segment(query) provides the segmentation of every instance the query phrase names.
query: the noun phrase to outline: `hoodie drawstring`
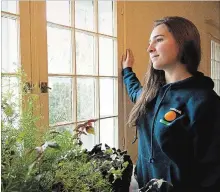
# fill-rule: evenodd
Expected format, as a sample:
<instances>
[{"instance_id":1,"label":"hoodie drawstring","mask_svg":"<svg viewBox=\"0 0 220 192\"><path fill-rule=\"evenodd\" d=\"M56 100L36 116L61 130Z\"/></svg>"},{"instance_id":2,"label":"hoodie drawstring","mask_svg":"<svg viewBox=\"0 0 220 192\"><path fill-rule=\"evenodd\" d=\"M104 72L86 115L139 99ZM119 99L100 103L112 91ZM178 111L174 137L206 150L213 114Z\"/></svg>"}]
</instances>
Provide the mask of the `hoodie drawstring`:
<instances>
[{"instance_id":1,"label":"hoodie drawstring","mask_svg":"<svg viewBox=\"0 0 220 192\"><path fill-rule=\"evenodd\" d=\"M133 139L132 144L134 144L138 138L137 135L137 126L136 128L136 132L134 137L134 141Z\"/></svg>"}]
</instances>

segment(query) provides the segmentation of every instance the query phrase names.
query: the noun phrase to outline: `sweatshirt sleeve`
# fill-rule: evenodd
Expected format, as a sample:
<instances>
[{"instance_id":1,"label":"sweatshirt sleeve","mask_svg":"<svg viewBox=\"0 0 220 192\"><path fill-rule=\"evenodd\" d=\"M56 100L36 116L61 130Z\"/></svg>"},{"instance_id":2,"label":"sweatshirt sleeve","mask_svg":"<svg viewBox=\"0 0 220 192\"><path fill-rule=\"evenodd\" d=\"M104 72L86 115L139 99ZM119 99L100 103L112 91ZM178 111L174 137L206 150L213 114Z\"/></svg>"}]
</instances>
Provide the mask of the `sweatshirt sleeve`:
<instances>
[{"instance_id":1,"label":"sweatshirt sleeve","mask_svg":"<svg viewBox=\"0 0 220 192\"><path fill-rule=\"evenodd\" d=\"M200 104L196 110L195 119L192 124L192 129L194 132L193 142L194 152L194 164L193 168L194 172L195 184L196 188L195 191L207 192L214 191L220 191L220 99L216 94L215 97L212 97Z\"/></svg>"},{"instance_id":2,"label":"sweatshirt sleeve","mask_svg":"<svg viewBox=\"0 0 220 192\"><path fill-rule=\"evenodd\" d=\"M123 69L122 73L123 79L127 92L129 96L129 97L133 103L135 103L140 95L141 95L142 89L142 87L137 77L136 78L136 74L133 72L131 67L126 67L128 68Z\"/></svg>"}]
</instances>

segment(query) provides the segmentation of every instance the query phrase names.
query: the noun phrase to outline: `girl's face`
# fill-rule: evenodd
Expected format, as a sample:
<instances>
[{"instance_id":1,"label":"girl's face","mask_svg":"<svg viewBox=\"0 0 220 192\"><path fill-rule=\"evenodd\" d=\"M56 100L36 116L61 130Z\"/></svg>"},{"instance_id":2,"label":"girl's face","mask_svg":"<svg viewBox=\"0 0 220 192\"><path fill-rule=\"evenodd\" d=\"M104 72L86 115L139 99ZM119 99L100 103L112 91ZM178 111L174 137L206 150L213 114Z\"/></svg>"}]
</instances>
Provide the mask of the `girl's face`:
<instances>
[{"instance_id":1,"label":"girl's face","mask_svg":"<svg viewBox=\"0 0 220 192\"><path fill-rule=\"evenodd\" d=\"M168 30L167 26L165 24L161 24L154 28L152 32L150 37L149 46L147 49L148 53L149 51L150 58L153 64L153 68L159 70L164 70L169 69L175 66L178 62L177 57L179 52L179 48L178 45L173 36Z\"/></svg>"}]
</instances>

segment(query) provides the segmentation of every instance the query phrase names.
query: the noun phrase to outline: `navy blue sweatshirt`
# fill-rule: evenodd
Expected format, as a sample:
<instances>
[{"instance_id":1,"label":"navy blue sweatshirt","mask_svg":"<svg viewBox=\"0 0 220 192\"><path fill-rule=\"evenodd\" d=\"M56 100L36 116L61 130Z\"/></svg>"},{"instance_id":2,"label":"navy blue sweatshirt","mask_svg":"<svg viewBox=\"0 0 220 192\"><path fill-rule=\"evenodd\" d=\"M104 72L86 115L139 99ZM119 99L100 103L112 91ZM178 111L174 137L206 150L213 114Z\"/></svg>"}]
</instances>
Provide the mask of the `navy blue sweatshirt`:
<instances>
[{"instance_id":1,"label":"navy blue sweatshirt","mask_svg":"<svg viewBox=\"0 0 220 192\"><path fill-rule=\"evenodd\" d=\"M145 115L141 116L138 121L137 127L138 133L138 159L136 163L137 178L139 187L142 187L153 178L163 179L173 184L175 192L185 191L186 192L194 191L205 192L220 192L220 98L213 90L214 84L211 78L204 76L201 72L197 72L197 74L184 80L173 83L167 84L160 88L156 96L146 107L147 111ZM131 101L135 103L141 94L142 90L142 86L131 68L126 68L122 71L124 83Z\"/></svg>"}]
</instances>

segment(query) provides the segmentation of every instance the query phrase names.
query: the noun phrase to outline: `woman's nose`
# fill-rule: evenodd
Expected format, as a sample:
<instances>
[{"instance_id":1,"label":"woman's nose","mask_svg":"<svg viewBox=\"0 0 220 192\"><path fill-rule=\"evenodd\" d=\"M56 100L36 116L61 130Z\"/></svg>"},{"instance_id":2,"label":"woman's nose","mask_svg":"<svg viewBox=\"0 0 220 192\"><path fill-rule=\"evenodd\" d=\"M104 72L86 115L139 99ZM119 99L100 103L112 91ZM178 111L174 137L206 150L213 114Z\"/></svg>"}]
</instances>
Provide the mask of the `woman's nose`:
<instances>
[{"instance_id":1,"label":"woman's nose","mask_svg":"<svg viewBox=\"0 0 220 192\"><path fill-rule=\"evenodd\" d=\"M147 49L147 53L148 51L150 53L155 51L155 47L151 44L150 43Z\"/></svg>"}]
</instances>

